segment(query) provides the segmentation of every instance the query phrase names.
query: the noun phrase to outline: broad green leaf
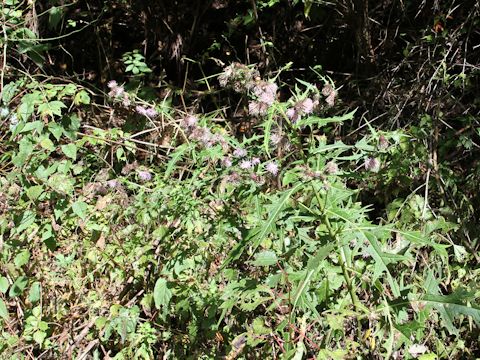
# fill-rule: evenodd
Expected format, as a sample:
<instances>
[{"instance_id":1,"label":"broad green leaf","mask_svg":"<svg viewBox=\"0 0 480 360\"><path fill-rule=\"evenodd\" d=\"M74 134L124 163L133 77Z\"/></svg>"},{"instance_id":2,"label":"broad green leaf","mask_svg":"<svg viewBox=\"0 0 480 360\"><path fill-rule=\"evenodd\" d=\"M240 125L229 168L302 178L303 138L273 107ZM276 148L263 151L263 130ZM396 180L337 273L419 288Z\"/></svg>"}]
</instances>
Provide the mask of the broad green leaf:
<instances>
[{"instance_id":1,"label":"broad green leaf","mask_svg":"<svg viewBox=\"0 0 480 360\"><path fill-rule=\"evenodd\" d=\"M28 298L31 303L35 303L39 301L41 296L41 286L40 282L34 282L31 287L29 293Z\"/></svg>"},{"instance_id":2,"label":"broad green leaf","mask_svg":"<svg viewBox=\"0 0 480 360\"><path fill-rule=\"evenodd\" d=\"M154 289L153 295L156 308L159 309L168 306L172 297L172 293L168 286L166 279L162 278L159 278L156 282Z\"/></svg>"},{"instance_id":3,"label":"broad green leaf","mask_svg":"<svg viewBox=\"0 0 480 360\"><path fill-rule=\"evenodd\" d=\"M88 204L82 201L77 201L72 204L72 208L73 212L83 220L85 220L87 216L88 206Z\"/></svg>"},{"instance_id":4,"label":"broad green leaf","mask_svg":"<svg viewBox=\"0 0 480 360\"><path fill-rule=\"evenodd\" d=\"M84 90L80 90L75 96L74 101L75 105L86 104L86 105L90 104L91 99L90 98L89 94Z\"/></svg>"},{"instance_id":5,"label":"broad green leaf","mask_svg":"<svg viewBox=\"0 0 480 360\"><path fill-rule=\"evenodd\" d=\"M49 9L48 13L49 12L48 26L50 30L54 30L57 29L59 23L60 23L62 16L63 13L62 8L56 7L57 6L53 6Z\"/></svg>"},{"instance_id":6,"label":"broad green leaf","mask_svg":"<svg viewBox=\"0 0 480 360\"><path fill-rule=\"evenodd\" d=\"M28 283L28 278L25 276L19 276L15 281L10 288L9 293L9 297L14 297L18 296L23 293Z\"/></svg>"},{"instance_id":7,"label":"broad green leaf","mask_svg":"<svg viewBox=\"0 0 480 360\"><path fill-rule=\"evenodd\" d=\"M8 291L9 284L8 279L5 277L0 277L0 293L6 293L7 289Z\"/></svg>"},{"instance_id":8,"label":"broad green leaf","mask_svg":"<svg viewBox=\"0 0 480 360\"><path fill-rule=\"evenodd\" d=\"M53 136L54 136L57 141L60 140L61 137L63 133L64 129L60 124L55 122L51 122L48 126L48 129Z\"/></svg>"},{"instance_id":9,"label":"broad green leaf","mask_svg":"<svg viewBox=\"0 0 480 360\"><path fill-rule=\"evenodd\" d=\"M42 139L40 143L41 147L47 150L51 151L55 150L55 147L52 141L47 137L46 137Z\"/></svg>"},{"instance_id":10,"label":"broad green leaf","mask_svg":"<svg viewBox=\"0 0 480 360\"><path fill-rule=\"evenodd\" d=\"M28 262L30 258L30 253L28 250L24 250L22 251L14 257L14 263L17 268L19 268L28 263Z\"/></svg>"},{"instance_id":11,"label":"broad green leaf","mask_svg":"<svg viewBox=\"0 0 480 360\"><path fill-rule=\"evenodd\" d=\"M40 345L42 344L45 339L47 335L46 333L40 330L38 330L33 334L33 338L36 343Z\"/></svg>"},{"instance_id":12,"label":"broad green leaf","mask_svg":"<svg viewBox=\"0 0 480 360\"><path fill-rule=\"evenodd\" d=\"M20 133L32 132L30 131L35 130L39 133L42 133L42 131L44 127L44 123L40 121L32 121L34 122L29 122L27 123L21 128Z\"/></svg>"},{"instance_id":13,"label":"broad green leaf","mask_svg":"<svg viewBox=\"0 0 480 360\"><path fill-rule=\"evenodd\" d=\"M5 85L1 94L2 94L2 102L5 104L9 104L17 92L17 88L18 88L17 84L14 82L9 82L9 83Z\"/></svg>"},{"instance_id":14,"label":"broad green leaf","mask_svg":"<svg viewBox=\"0 0 480 360\"><path fill-rule=\"evenodd\" d=\"M0 317L8 321L9 319L9 315L8 310L4 301L1 297L0 299Z\"/></svg>"},{"instance_id":15,"label":"broad green leaf","mask_svg":"<svg viewBox=\"0 0 480 360\"><path fill-rule=\"evenodd\" d=\"M72 193L74 189L73 184L73 179L70 177L65 175L65 174L56 173L54 174L48 178L48 185L54 190L58 192L66 194L70 194Z\"/></svg>"},{"instance_id":16,"label":"broad green leaf","mask_svg":"<svg viewBox=\"0 0 480 360\"><path fill-rule=\"evenodd\" d=\"M62 145L61 147L62 151L65 155L73 160L76 160L77 154L77 147L75 144L71 143L70 144Z\"/></svg>"},{"instance_id":17,"label":"broad green leaf","mask_svg":"<svg viewBox=\"0 0 480 360\"><path fill-rule=\"evenodd\" d=\"M59 101L53 101L45 103L39 105L37 111L40 115L44 116L49 115L53 117L54 115L61 116L62 114L62 109L67 107L66 106L63 102Z\"/></svg>"},{"instance_id":18,"label":"broad green leaf","mask_svg":"<svg viewBox=\"0 0 480 360\"><path fill-rule=\"evenodd\" d=\"M23 213L20 221L14 231L18 234L22 233L22 232L28 228L34 223L36 218L36 214L33 212L28 210Z\"/></svg>"},{"instance_id":19,"label":"broad green leaf","mask_svg":"<svg viewBox=\"0 0 480 360\"><path fill-rule=\"evenodd\" d=\"M43 186L41 185L36 185L28 188L26 193L29 199L33 201L37 200L42 193L43 191Z\"/></svg>"},{"instance_id":20,"label":"broad green leaf","mask_svg":"<svg viewBox=\"0 0 480 360\"><path fill-rule=\"evenodd\" d=\"M274 251L265 250L255 255L255 259L256 260L252 261L252 265L257 266L268 266L273 265L277 263L278 259Z\"/></svg>"}]
</instances>

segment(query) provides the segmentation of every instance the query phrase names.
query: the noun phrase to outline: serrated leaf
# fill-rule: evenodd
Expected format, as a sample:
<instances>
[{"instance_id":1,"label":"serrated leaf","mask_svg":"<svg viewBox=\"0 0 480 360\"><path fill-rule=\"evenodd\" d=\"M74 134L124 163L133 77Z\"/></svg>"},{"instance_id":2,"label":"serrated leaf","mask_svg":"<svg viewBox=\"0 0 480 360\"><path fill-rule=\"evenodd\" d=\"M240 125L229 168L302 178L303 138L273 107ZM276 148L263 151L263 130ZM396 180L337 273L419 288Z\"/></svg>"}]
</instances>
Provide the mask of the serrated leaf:
<instances>
[{"instance_id":1,"label":"serrated leaf","mask_svg":"<svg viewBox=\"0 0 480 360\"><path fill-rule=\"evenodd\" d=\"M90 104L91 99L87 91L83 90L80 90L75 96L74 101L75 105L86 104L86 105Z\"/></svg>"},{"instance_id":2,"label":"serrated leaf","mask_svg":"<svg viewBox=\"0 0 480 360\"><path fill-rule=\"evenodd\" d=\"M157 309L161 309L161 307L165 307L169 305L171 299L173 294L172 293L168 286L166 279L162 278L159 278L156 282L153 294L155 305Z\"/></svg>"},{"instance_id":3,"label":"serrated leaf","mask_svg":"<svg viewBox=\"0 0 480 360\"><path fill-rule=\"evenodd\" d=\"M356 109L350 112L341 116L336 116L327 118L323 118L315 116L311 116L304 119L299 119L294 125L297 129L305 126L309 126L322 127L330 123L342 122L344 121L353 119L354 113L355 115Z\"/></svg>"},{"instance_id":4,"label":"serrated leaf","mask_svg":"<svg viewBox=\"0 0 480 360\"><path fill-rule=\"evenodd\" d=\"M387 280L389 284L393 294L396 298L400 296L400 289L398 284L394 277L391 273L387 266L393 262L403 260L404 257L393 254L389 254L382 252L379 243L371 233L363 232L370 245L367 249L367 251L372 257L375 262L374 267L373 281L375 281L381 274L385 272L387 276Z\"/></svg>"},{"instance_id":5,"label":"serrated leaf","mask_svg":"<svg viewBox=\"0 0 480 360\"><path fill-rule=\"evenodd\" d=\"M250 231L248 235L243 239L237 245L230 253L223 265L223 267L227 266L230 262L239 258L243 252L247 244L252 244L252 254L256 250L261 243L270 232L280 213L292 195L300 189L303 185L303 183L298 183L297 185L286 191L284 191L282 196L271 204L267 220L260 226Z\"/></svg>"},{"instance_id":6,"label":"serrated leaf","mask_svg":"<svg viewBox=\"0 0 480 360\"><path fill-rule=\"evenodd\" d=\"M256 260L252 261L252 265L257 266L268 266L273 265L277 263L278 259L274 251L265 250L255 255L255 259Z\"/></svg>"},{"instance_id":7,"label":"serrated leaf","mask_svg":"<svg viewBox=\"0 0 480 360\"><path fill-rule=\"evenodd\" d=\"M57 123L52 122L48 125L48 129L53 136L54 136L57 141L60 140L64 130L62 126L61 125Z\"/></svg>"},{"instance_id":8,"label":"serrated leaf","mask_svg":"<svg viewBox=\"0 0 480 360\"><path fill-rule=\"evenodd\" d=\"M75 144L71 143L64 145L61 146L61 148L62 152L68 157L72 159L72 160L76 160L77 154L77 147Z\"/></svg>"},{"instance_id":9,"label":"serrated leaf","mask_svg":"<svg viewBox=\"0 0 480 360\"><path fill-rule=\"evenodd\" d=\"M20 133L31 132L32 130L36 130L38 133L42 133L42 131L44 127L44 123L40 121L32 121L34 122L29 122L27 123L21 128Z\"/></svg>"},{"instance_id":10,"label":"serrated leaf","mask_svg":"<svg viewBox=\"0 0 480 360\"><path fill-rule=\"evenodd\" d=\"M474 298L473 294L459 291L449 295L427 294L422 297L421 300L430 304L435 308L445 312L450 320L454 319L454 317L461 315L469 316L480 326L480 307L476 306L467 305L466 300Z\"/></svg>"},{"instance_id":11,"label":"serrated leaf","mask_svg":"<svg viewBox=\"0 0 480 360\"><path fill-rule=\"evenodd\" d=\"M39 105L37 111L40 115L45 116L49 115L53 117L54 115L61 116L62 114L62 109L67 107L66 106L63 102L59 101L53 101L45 103Z\"/></svg>"},{"instance_id":12,"label":"serrated leaf","mask_svg":"<svg viewBox=\"0 0 480 360\"><path fill-rule=\"evenodd\" d=\"M171 158L168 163L164 175L164 180L168 179L175 169L176 164L190 148L187 144L185 144L180 146L175 150L171 156Z\"/></svg>"}]
</instances>

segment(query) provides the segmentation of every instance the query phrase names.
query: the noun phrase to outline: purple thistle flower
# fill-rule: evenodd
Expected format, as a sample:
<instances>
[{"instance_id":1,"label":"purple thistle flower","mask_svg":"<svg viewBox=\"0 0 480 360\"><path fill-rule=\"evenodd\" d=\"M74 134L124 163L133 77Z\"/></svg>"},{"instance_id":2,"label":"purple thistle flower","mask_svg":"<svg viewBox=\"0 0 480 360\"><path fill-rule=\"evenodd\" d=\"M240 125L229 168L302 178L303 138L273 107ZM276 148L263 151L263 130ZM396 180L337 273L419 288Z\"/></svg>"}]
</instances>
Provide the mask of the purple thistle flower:
<instances>
[{"instance_id":1,"label":"purple thistle flower","mask_svg":"<svg viewBox=\"0 0 480 360\"><path fill-rule=\"evenodd\" d=\"M329 106L333 106L335 104L336 92L337 91L333 91L326 99L325 101L326 101Z\"/></svg>"},{"instance_id":2,"label":"purple thistle flower","mask_svg":"<svg viewBox=\"0 0 480 360\"><path fill-rule=\"evenodd\" d=\"M147 116L147 109L142 106L138 105L135 108L136 112L141 115L143 116Z\"/></svg>"},{"instance_id":3,"label":"purple thistle flower","mask_svg":"<svg viewBox=\"0 0 480 360\"><path fill-rule=\"evenodd\" d=\"M229 183L235 184L235 185L240 183L240 179L241 179L239 174L235 172L233 172L227 178Z\"/></svg>"},{"instance_id":4,"label":"purple thistle flower","mask_svg":"<svg viewBox=\"0 0 480 360\"><path fill-rule=\"evenodd\" d=\"M230 158L226 157L225 156L222 160L222 165L226 168L228 168L232 166L232 160Z\"/></svg>"},{"instance_id":5,"label":"purple thistle flower","mask_svg":"<svg viewBox=\"0 0 480 360\"><path fill-rule=\"evenodd\" d=\"M270 141L273 146L277 146L282 140L282 138L280 134L276 133L272 133L270 137Z\"/></svg>"},{"instance_id":6,"label":"purple thistle flower","mask_svg":"<svg viewBox=\"0 0 480 360\"><path fill-rule=\"evenodd\" d=\"M312 99L308 98L305 99L299 103L299 107L303 113L308 114L312 113L314 108L314 103Z\"/></svg>"},{"instance_id":7,"label":"purple thistle flower","mask_svg":"<svg viewBox=\"0 0 480 360\"><path fill-rule=\"evenodd\" d=\"M156 110L154 109L156 108L151 107L147 109L146 110L146 116L150 118L151 119L155 118L158 114Z\"/></svg>"},{"instance_id":8,"label":"purple thistle flower","mask_svg":"<svg viewBox=\"0 0 480 360\"><path fill-rule=\"evenodd\" d=\"M247 156L247 151L245 149L241 148L238 148L234 150L233 155L238 158L242 158L246 156Z\"/></svg>"},{"instance_id":9,"label":"purple thistle flower","mask_svg":"<svg viewBox=\"0 0 480 360\"><path fill-rule=\"evenodd\" d=\"M254 157L253 159L252 157L251 163L252 161L252 165L255 165L253 166L260 164L260 159L258 157Z\"/></svg>"},{"instance_id":10,"label":"purple thistle flower","mask_svg":"<svg viewBox=\"0 0 480 360\"><path fill-rule=\"evenodd\" d=\"M138 175L141 180L144 181L150 181L152 179L152 175L149 171L143 170L139 171L138 170Z\"/></svg>"},{"instance_id":11,"label":"purple thistle flower","mask_svg":"<svg viewBox=\"0 0 480 360\"><path fill-rule=\"evenodd\" d=\"M263 92L258 96L258 100L262 103L264 103L268 105L269 106L273 104L275 100L275 94L272 94L267 92Z\"/></svg>"},{"instance_id":12,"label":"purple thistle flower","mask_svg":"<svg viewBox=\"0 0 480 360\"><path fill-rule=\"evenodd\" d=\"M265 166L266 171L275 176L278 174L279 169L278 164L277 164L274 162L268 162Z\"/></svg>"},{"instance_id":13,"label":"purple thistle flower","mask_svg":"<svg viewBox=\"0 0 480 360\"><path fill-rule=\"evenodd\" d=\"M111 188L115 188L119 186L119 184L118 180L114 179L112 179L107 181L107 186Z\"/></svg>"},{"instance_id":14,"label":"purple thistle flower","mask_svg":"<svg viewBox=\"0 0 480 360\"><path fill-rule=\"evenodd\" d=\"M189 115L185 117L182 122L182 126L186 128L190 128L196 126L198 122L198 118L197 117L192 115Z\"/></svg>"},{"instance_id":15,"label":"purple thistle flower","mask_svg":"<svg viewBox=\"0 0 480 360\"><path fill-rule=\"evenodd\" d=\"M328 174L335 174L339 171L338 166L335 162L331 161L327 163L325 167L325 172Z\"/></svg>"},{"instance_id":16,"label":"purple thistle flower","mask_svg":"<svg viewBox=\"0 0 480 360\"><path fill-rule=\"evenodd\" d=\"M364 165L366 170L377 173L380 169L380 161L376 158L367 158L365 161Z\"/></svg>"},{"instance_id":17,"label":"purple thistle flower","mask_svg":"<svg viewBox=\"0 0 480 360\"><path fill-rule=\"evenodd\" d=\"M118 85L118 83L114 80L110 80L112 81L109 81L107 85L108 87L108 88L112 89L117 87Z\"/></svg>"},{"instance_id":18,"label":"purple thistle flower","mask_svg":"<svg viewBox=\"0 0 480 360\"><path fill-rule=\"evenodd\" d=\"M296 112L294 108L290 108L286 110L286 114L289 119L292 119L295 115Z\"/></svg>"},{"instance_id":19,"label":"purple thistle flower","mask_svg":"<svg viewBox=\"0 0 480 360\"><path fill-rule=\"evenodd\" d=\"M241 161L239 165L241 169L247 170L252 168L253 165L251 161L249 160L244 160L242 161Z\"/></svg>"},{"instance_id":20,"label":"purple thistle flower","mask_svg":"<svg viewBox=\"0 0 480 360\"><path fill-rule=\"evenodd\" d=\"M123 96L124 92L124 88L121 86L116 86L118 87L114 87L111 92L113 95L113 97L119 97Z\"/></svg>"},{"instance_id":21,"label":"purple thistle flower","mask_svg":"<svg viewBox=\"0 0 480 360\"><path fill-rule=\"evenodd\" d=\"M249 114L254 116L259 115L264 115L267 113L269 105L266 103L259 101L250 101L248 105L249 110Z\"/></svg>"},{"instance_id":22,"label":"purple thistle flower","mask_svg":"<svg viewBox=\"0 0 480 360\"><path fill-rule=\"evenodd\" d=\"M333 87L331 84L327 84L323 87L322 92L322 94L325 96L329 96L330 94L334 92L334 88Z\"/></svg>"},{"instance_id":23,"label":"purple thistle flower","mask_svg":"<svg viewBox=\"0 0 480 360\"><path fill-rule=\"evenodd\" d=\"M127 93L124 93L123 96L122 105L125 107L129 107L131 104L131 102L129 98Z\"/></svg>"}]
</instances>

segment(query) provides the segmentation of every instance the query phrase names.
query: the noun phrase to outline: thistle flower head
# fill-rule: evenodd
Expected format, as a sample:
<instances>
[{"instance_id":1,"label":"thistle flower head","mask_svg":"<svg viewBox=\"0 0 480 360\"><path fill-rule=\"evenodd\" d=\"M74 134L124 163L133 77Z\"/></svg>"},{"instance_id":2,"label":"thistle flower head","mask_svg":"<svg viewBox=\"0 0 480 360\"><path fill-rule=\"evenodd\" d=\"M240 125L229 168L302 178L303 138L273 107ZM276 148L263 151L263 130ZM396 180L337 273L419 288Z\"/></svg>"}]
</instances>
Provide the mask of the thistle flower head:
<instances>
[{"instance_id":1,"label":"thistle flower head","mask_svg":"<svg viewBox=\"0 0 480 360\"><path fill-rule=\"evenodd\" d=\"M249 110L249 114L253 116L261 115L265 115L267 113L269 105L267 103L259 101L250 101L248 106Z\"/></svg>"},{"instance_id":2,"label":"thistle flower head","mask_svg":"<svg viewBox=\"0 0 480 360\"><path fill-rule=\"evenodd\" d=\"M123 95L122 104L124 107L129 107L131 105L131 101L128 95L128 93L124 93Z\"/></svg>"},{"instance_id":3,"label":"thistle flower head","mask_svg":"<svg viewBox=\"0 0 480 360\"><path fill-rule=\"evenodd\" d=\"M119 184L118 180L114 179L112 179L107 181L107 186L110 188L115 188L119 186Z\"/></svg>"},{"instance_id":4,"label":"thistle flower head","mask_svg":"<svg viewBox=\"0 0 480 360\"><path fill-rule=\"evenodd\" d=\"M389 144L388 140L386 139L384 135L380 135L379 138L378 143L378 147L380 150L384 150L388 148Z\"/></svg>"},{"instance_id":5,"label":"thistle flower head","mask_svg":"<svg viewBox=\"0 0 480 360\"><path fill-rule=\"evenodd\" d=\"M331 161L327 163L325 167L325 172L328 174L334 174L338 173L338 166L335 162Z\"/></svg>"},{"instance_id":6,"label":"thistle flower head","mask_svg":"<svg viewBox=\"0 0 480 360\"><path fill-rule=\"evenodd\" d=\"M232 160L230 158L226 157L224 157L221 162L222 162L223 167L228 168L232 166Z\"/></svg>"},{"instance_id":7,"label":"thistle flower head","mask_svg":"<svg viewBox=\"0 0 480 360\"><path fill-rule=\"evenodd\" d=\"M265 166L265 170L271 174L275 176L278 174L279 169L278 164L272 161L273 162L268 162Z\"/></svg>"},{"instance_id":8,"label":"thistle flower head","mask_svg":"<svg viewBox=\"0 0 480 360\"><path fill-rule=\"evenodd\" d=\"M149 171L145 170L140 170L139 172L138 170L138 175L141 180L147 182L145 181L150 181L152 179L152 175Z\"/></svg>"},{"instance_id":9,"label":"thistle flower head","mask_svg":"<svg viewBox=\"0 0 480 360\"><path fill-rule=\"evenodd\" d=\"M312 99L308 98L305 99L297 104L298 107L301 112L305 114L309 114L313 112L314 108L314 103Z\"/></svg>"},{"instance_id":10,"label":"thistle flower head","mask_svg":"<svg viewBox=\"0 0 480 360\"><path fill-rule=\"evenodd\" d=\"M337 95L336 91L333 91L325 100L328 105L330 106L334 106L335 102L336 95Z\"/></svg>"},{"instance_id":11,"label":"thistle flower head","mask_svg":"<svg viewBox=\"0 0 480 360\"><path fill-rule=\"evenodd\" d=\"M187 128L191 128L198 124L198 119L197 117L192 115L187 115L183 120L181 124L182 127Z\"/></svg>"},{"instance_id":12,"label":"thistle flower head","mask_svg":"<svg viewBox=\"0 0 480 360\"><path fill-rule=\"evenodd\" d=\"M245 159L246 160L242 160L239 165L241 169L247 170L252 168L253 164L252 165L252 161Z\"/></svg>"},{"instance_id":13,"label":"thistle flower head","mask_svg":"<svg viewBox=\"0 0 480 360\"><path fill-rule=\"evenodd\" d=\"M107 85L108 87L108 88L112 89L117 87L118 85L118 83L114 80L110 80L112 81L109 81Z\"/></svg>"},{"instance_id":14,"label":"thistle flower head","mask_svg":"<svg viewBox=\"0 0 480 360\"><path fill-rule=\"evenodd\" d=\"M156 108L151 107L147 109L146 110L146 116L150 118L151 119L155 118L158 114L156 110L154 109Z\"/></svg>"},{"instance_id":15,"label":"thistle flower head","mask_svg":"<svg viewBox=\"0 0 480 360\"><path fill-rule=\"evenodd\" d=\"M115 98L119 98L123 96L125 92L125 91L123 87L124 86L120 86L116 85L117 86L112 87L110 92L108 94L110 97Z\"/></svg>"},{"instance_id":16,"label":"thistle flower head","mask_svg":"<svg viewBox=\"0 0 480 360\"><path fill-rule=\"evenodd\" d=\"M282 136L279 134L275 132L270 135L270 141L273 146L277 146L282 140Z\"/></svg>"},{"instance_id":17,"label":"thistle flower head","mask_svg":"<svg viewBox=\"0 0 480 360\"><path fill-rule=\"evenodd\" d=\"M138 105L135 108L136 112L141 115L143 116L147 116L147 109L145 107Z\"/></svg>"},{"instance_id":18,"label":"thistle flower head","mask_svg":"<svg viewBox=\"0 0 480 360\"><path fill-rule=\"evenodd\" d=\"M252 161L252 165L255 165L253 166L260 164L260 159L258 157L254 157L253 159L252 157L251 163Z\"/></svg>"},{"instance_id":19,"label":"thistle flower head","mask_svg":"<svg viewBox=\"0 0 480 360\"><path fill-rule=\"evenodd\" d=\"M376 158L367 158L365 161L364 165L366 170L369 171L377 173L380 169L380 161Z\"/></svg>"},{"instance_id":20,"label":"thistle flower head","mask_svg":"<svg viewBox=\"0 0 480 360\"><path fill-rule=\"evenodd\" d=\"M242 158L246 156L247 156L247 151L245 149L241 148L238 148L234 150L233 155L237 158Z\"/></svg>"},{"instance_id":21,"label":"thistle flower head","mask_svg":"<svg viewBox=\"0 0 480 360\"><path fill-rule=\"evenodd\" d=\"M333 86L330 84L325 84L325 85L322 89L322 95L326 96L326 97L330 95L330 94L335 91L334 90Z\"/></svg>"}]
</instances>

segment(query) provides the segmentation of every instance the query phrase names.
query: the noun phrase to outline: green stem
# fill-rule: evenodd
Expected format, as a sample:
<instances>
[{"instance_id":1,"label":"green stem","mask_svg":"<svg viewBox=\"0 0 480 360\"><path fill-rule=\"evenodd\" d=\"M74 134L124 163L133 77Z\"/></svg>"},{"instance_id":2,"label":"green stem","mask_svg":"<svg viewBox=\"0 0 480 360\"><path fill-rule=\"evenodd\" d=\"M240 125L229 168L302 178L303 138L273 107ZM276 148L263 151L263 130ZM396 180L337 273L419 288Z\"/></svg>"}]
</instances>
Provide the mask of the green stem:
<instances>
[{"instance_id":1,"label":"green stem","mask_svg":"<svg viewBox=\"0 0 480 360\"><path fill-rule=\"evenodd\" d=\"M340 251L338 255L338 260L342 270L342 272L346 282L348 291L352 301L355 310L358 314L360 309L360 304L352 285L352 280L346 266L345 262L343 258L345 255L343 248L340 243L337 232L334 231L332 227L328 217L325 211L325 205L322 206L321 198L317 190L312 183L313 189L322 214L322 219L326 226L329 233L330 237L334 239L340 247Z\"/></svg>"}]
</instances>

